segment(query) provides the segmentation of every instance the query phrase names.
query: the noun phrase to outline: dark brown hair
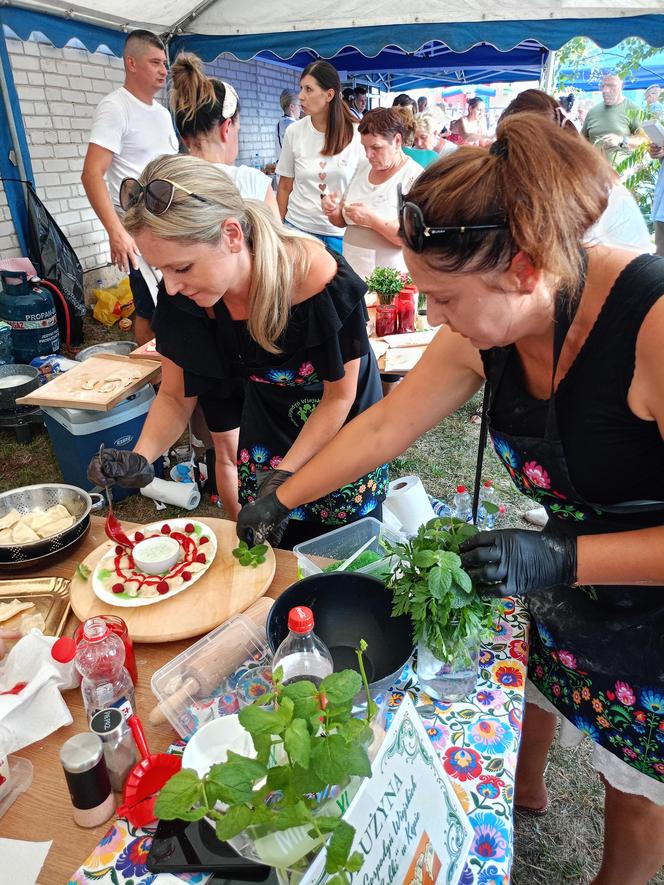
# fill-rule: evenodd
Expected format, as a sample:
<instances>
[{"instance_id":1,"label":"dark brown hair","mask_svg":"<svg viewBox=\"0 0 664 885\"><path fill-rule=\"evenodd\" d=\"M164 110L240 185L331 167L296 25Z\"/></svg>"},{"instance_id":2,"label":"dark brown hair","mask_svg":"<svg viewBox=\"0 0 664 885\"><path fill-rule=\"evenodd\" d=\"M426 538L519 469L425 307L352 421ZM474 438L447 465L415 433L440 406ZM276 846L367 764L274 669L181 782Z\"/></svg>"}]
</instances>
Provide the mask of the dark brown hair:
<instances>
[{"instance_id":1,"label":"dark brown hair","mask_svg":"<svg viewBox=\"0 0 664 885\"><path fill-rule=\"evenodd\" d=\"M124 47L124 55L132 55L134 51L133 47L140 45L144 48L150 46L165 52L165 45L159 37L151 31L142 29L135 29L128 34L125 40Z\"/></svg>"},{"instance_id":2,"label":"dark brown hair","mask_svg":"<svg viewBox=\"0 0 664 885\"><path fill-rule=\"evenodd\" d=\"M509 116L499 122L496 141L489 152L482 148L467 146L443 158L422 173L411 187L407 199L420 207L427 226L487 224L507 221L507 228L494 231L468 231L432 239L426 253L429 265L445 273L505 271L516 253L522 251L535 267L551 275L559 288L573 291L578 284L580 272L580 249L584 235L606 209L612 178L610 166L585 139L574 139L541 115L523 113Z\"/></svg>"},{"instance_id":3,"label":"dark brown hair","mask_svg":"<svg viewBox=\"0 0 664 885\"><path fill-rule=\"evenodd\" d=\"M225 84L219 79L207 77L201 59L190 53L179 53L171 69L172 87L170 95L170 104L178 131L183 138L194 138L198 135L210 132L214 126L224 122L223 107L227 92ZM235 119L239 113L240 107L238 98L237 108L230 119Z\"/></svg>"},{"instance_id":4,"label":"dark brown hair","mask_svg":"<svg viewBox=\"0 0 664 885\"><path fill-rule=\"evenodd\" d=\"M410 123L401 108L375 108L365 114L359 126L360 135L368 134L381 136L388 139L393 140L397 134L401 135L403 142L413 129L413 117L410 113Z\"/></svg>"},{"instance_id":5,"label":"dark brown hair","mask_svg":"<svg viewBox=\"0 0 664 885\"><path fill-rule=\"evenodd\" d=\"M528 89L521 93L513 99L503 112L500 118L501 121L511 115L524 112L542 114L548 117L554 124L578 136L577 129L567 116L563 108L553 97L541 90L535 89Z\"/></svg>"},{"instance_id":6,"label":"dark brown hair","mask_svg":"<svg viewBox=\"0 0 664 885\"><path fill-rule=\"evenodd\" d=\"M340 78L337 71L329 62L319 59L306 66L301 75L300 82L304 76L310 76L314 78L322 90L334 90L334 95L328 106L328 114L324 145L321 154L325 156L334 156L342 152L352 141L354 132L353 123L354 119L347 106L342 99Z\"/></svg>"}]
</instances>

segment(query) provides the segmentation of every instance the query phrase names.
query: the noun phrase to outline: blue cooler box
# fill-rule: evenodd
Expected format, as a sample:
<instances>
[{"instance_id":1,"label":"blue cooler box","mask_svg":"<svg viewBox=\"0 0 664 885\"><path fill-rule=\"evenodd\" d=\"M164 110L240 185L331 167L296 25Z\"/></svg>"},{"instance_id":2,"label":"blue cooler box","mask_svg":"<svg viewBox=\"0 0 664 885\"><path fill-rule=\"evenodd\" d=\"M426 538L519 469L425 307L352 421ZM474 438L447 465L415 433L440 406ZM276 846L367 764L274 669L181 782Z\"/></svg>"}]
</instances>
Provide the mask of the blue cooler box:
<instances>
[{"instance_id":1,"label":"blue cooler box","mask_svg":"<svg viewBox=\"0 0 664 885\"><path fill-rule=\"evenodd\" d=\"M86 474L88 464L103 443L105 447L132 450L140 435L149 409L155 398L153 387L148 384L108 412L66 408L42 408L46 428L65 482L90 491L93 487ZM113 500L120 500L135 491L116 485L113 489ZM154 464L159 476L163 473L160 459Z\"/></svg>"}]
</instances>

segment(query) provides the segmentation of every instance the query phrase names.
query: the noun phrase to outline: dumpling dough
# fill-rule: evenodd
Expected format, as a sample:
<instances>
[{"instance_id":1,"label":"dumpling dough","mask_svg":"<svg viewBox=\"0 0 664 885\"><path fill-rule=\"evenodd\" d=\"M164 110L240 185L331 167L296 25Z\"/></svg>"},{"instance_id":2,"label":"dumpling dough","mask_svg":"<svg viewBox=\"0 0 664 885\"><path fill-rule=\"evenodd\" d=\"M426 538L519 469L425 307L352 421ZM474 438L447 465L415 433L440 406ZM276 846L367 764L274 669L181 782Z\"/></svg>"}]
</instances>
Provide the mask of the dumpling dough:
<instances>
[{"instance_id":1,"label":"dumpling dough","mask_svg":"<svg viewBox=\"0 0 664 885\"><path fill-rule=\"evenodd\" d=\"M41 534L40 529L45 526L48 526L53 520L48 512L38 511L34 511L22 517L22 522L34 531Z\"/></svg>"},{"instance_id":2,"label":"dumpling dough","mask_svg":"<svg viewBox=\"0 0 664 885\"><path fill-rule=\"evenodd\" d=\"M36 529L36 530L41 538L46 538L64 531L72 525L74 521L72 517L68 516L67 518L51 521Z\"/></svg>"},{"instance_id":3,"label":"dumpling dough","mask_svg":"<svg viewBox=\"0 0 664 885\"><path fill-rule=\"evenodd\" d=\"M39 535L23 522L20 521L12 527L12 540L16 543L27 543L40 540Z\"/></svg>"},{"instance_id":4,"label":"dumpling dough","mask_svg":"<svg viewBox=\"0 0 664 885\"><path fill-rule=\"evenodd\" d=\"M73 518L68 510L65 506L61 504L57 504L47 510L46 512L50 517L52 519L62 519L64 518L69 519L73 522Z\"/></svg>"},{"instance_id":5,"label":"dumpling dough","mask_svg":"<svg viewBox=\"0 0 664 885\"><path fill-rule=\"evenodd\" d=\"M6 529L11 527L17 523L21 519L21 515L14 509L12 509L4 516L0 520L0 530Z\"/></svg>"}]
</instances>

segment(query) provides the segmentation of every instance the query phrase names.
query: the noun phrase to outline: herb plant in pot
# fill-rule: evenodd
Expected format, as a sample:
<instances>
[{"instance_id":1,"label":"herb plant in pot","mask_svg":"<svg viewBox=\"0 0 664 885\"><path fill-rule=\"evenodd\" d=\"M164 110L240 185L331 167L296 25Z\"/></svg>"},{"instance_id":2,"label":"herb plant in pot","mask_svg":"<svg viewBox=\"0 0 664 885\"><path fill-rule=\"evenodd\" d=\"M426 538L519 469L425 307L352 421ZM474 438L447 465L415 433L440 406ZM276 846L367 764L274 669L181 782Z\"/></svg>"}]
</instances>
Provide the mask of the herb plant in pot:
<instances>
[{"instance_id":1,"label":"herb plant in pot","mask_svg":"<svg viewBox=\"0 0 664 885\"><path fill-rule=\"evenodd\" d=\"M481 597L473 587L470 577L462 568L459 547L462 542L477 532L476 527L456 519L436 518L421 526L415 536L407 541L389 545L388 551L400 561L386 584L393 594L393 616L409 614L412 620L413 639L417 644L418 677L422 686L430 696L452 701L461 699L472 691L476 683L480 644L491 637L502 609L500 599Z\"/></svg>"},{"instance_id":2,"label":"herb plant in pot","mask_svg":"<svg viewBox=\"0 0 664 885\"><path fill-rule=\"evenodd\" d=\"M396 268L386 267L377 267L365 281L370 292L374 292L378 297L379 303L376 309L375 333L378 338L397 333L397 309L394 303L394 299L404 286L402 275Z\"/></svg>"},{"instance_id":3,"label":"herb plant in pot","mask_svg":"<svg viewBox=\"0 0 664 885\"><path fill-rule=\"evenodd\" d=\"M330 885L345 885L362 866L362 855L351 852L355 830L340 817L359 786L360 778L372 776L367 749L373 739L371 724L377 707L370 701L364 720L352 717L353 699L363 685L368 688L362 660L363 642L358 653L361 674L347 669L324 678L319 688L307 680L283 685L280 670L274 673L275 690L240 711L239 722L251 736L255 751L254 758L229 752L226 761L213 765L202 778L192 769L183 769L167 783L158 796L155 810L159 819L210 820L219 839L230 843L242 855L279 869L281 882L305 871L318 851L326 845L326 866Z\"/></svg>"}]
</instances>

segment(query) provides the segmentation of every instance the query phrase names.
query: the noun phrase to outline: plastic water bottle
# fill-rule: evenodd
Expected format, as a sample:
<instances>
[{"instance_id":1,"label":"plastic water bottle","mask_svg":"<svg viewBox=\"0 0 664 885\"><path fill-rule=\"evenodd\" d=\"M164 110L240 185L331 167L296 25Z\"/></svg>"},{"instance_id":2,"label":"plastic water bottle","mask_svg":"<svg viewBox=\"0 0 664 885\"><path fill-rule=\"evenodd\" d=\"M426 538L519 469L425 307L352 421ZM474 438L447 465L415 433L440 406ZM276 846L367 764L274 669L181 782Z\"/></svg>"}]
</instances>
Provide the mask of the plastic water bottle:
<instances>
[{"instance_id":1,"label":"plastic water bottle","mask_svg":"<svg viewBox=\"0 0 664 885\"><path fill-rule=\"evenodd\" d=\"M472 520L472 505L471 496L464 485L459 485L454 496L454 507L453 516L457 519L469 522Z\"/></svg>"},{"instance_id":2,"label":"plastic water bottle","mask_svg":"<svg viewBox=\"0 0 664 885\"><path fill-rule=\"evenodd\" d=\"M136 711L134 687L128 671L124 666L125 656L125 648L122 640L102 618L93 617L84 622L82 636L78 643L76 653L76 667L82 676L81 690L89 724L94 714L100 710L113 707L119 709L127 719Z\"/></svg>"},{"instance_id":3,"label":"plastic water bottle","mask_svg":"<svg viewBox=\"0 0 664 885\"><path fill-rule=\"evenodd\" d=\"M288 618L289 634L280 645L275 653L273 661L273 673L280 666L283 671L282 683L285 685L304 680L309 680L319 687L323 679L334 671L332 657L327 647L314 633L314 616L310 608L300 605L290 610Z\"/></svg>"},{"instance_id":4,"label":"plastic water bottle","mask_svg":"<svg viewBox=\"0 0 664 885\"><path fill-rule=\"evenodd\" d=\"M483 506L484 503L495 504L495 488L491 480L482 481L479 498L478 521L481 528L488 530L494 528L496 517L496 513L488 513Z\"/></svg>"},{"instance_id":5,"label":"plastic water bottle","mask_svg":"<svg viewBox=\"0 0 664 885\"><path fill-rule=\"evenodd\" d=\"M255 152L253 155L253 165L255 169L261 170L262 168L262 164L261 157L259 152Z\"/></svg>"}]
</instances>

